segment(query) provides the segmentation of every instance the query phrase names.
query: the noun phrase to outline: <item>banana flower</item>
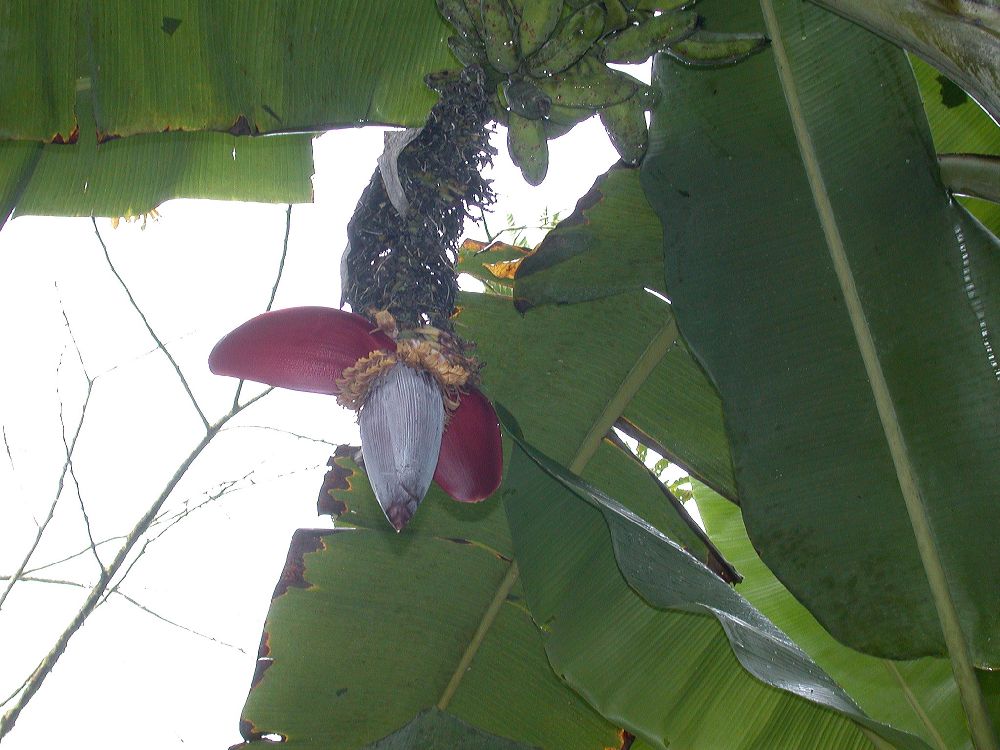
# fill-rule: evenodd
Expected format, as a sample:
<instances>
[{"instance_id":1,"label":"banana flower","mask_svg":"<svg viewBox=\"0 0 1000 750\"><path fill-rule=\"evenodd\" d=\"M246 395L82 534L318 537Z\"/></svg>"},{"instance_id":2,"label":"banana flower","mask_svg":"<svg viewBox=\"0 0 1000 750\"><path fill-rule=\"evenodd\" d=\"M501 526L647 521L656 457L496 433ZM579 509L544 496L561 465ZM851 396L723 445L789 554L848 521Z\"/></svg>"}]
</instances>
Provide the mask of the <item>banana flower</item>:
<instances>
[{"instance_id":1,"label":"banana flower","mask_svg":"<svg viewBox=\"0 0 1000 750\"><path fill-rule=\"evenodd\" d=\"M324 307L301 307L267 312L246 322L221 339L208 357L211 372L290 389L338 396L341 403L358 409L364 464L377 499L391 525L399 532L409 522L433 480L451 497L462 502L479 502L499 487L502 469L502 451L498 420L490 402L474 387L458 387L448 378L455 373L438 348L424 340L415 346L408 340L396 340L395 325L376 327L359 315Z\"/></svg>"}]
</instances>

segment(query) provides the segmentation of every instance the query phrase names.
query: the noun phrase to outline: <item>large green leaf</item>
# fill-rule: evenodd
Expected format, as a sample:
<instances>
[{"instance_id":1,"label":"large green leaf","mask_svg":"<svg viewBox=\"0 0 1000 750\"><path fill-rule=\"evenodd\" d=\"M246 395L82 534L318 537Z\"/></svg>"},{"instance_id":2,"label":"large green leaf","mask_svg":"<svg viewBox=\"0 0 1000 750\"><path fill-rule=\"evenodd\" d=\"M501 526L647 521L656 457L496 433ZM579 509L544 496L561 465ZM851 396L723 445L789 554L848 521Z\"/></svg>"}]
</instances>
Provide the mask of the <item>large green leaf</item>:
<instances>
[{"instance_id":1,"label":"large green leaf","mask_svg":"<svg viewBox=\"0 0 1000 750\"><path fill-rule=\"evenodd\" d=\"M590 329L605 316L603 310L627 307L641 289L660 289L663 285L662 254L663 230L639 185L639 170L614 166L580 200L574 212L547 235L535 252L521 263L516 273L514 294L519 308L527 311L527 325L535 321L547 330L551 319L561 321L569 336L589 338ZM717 392L674 331L672 343L620 413L648 435L662 453L729 498L737 496ZM611 335L618 350L651 344L655 331L639 324L638 319L623 322ZM549 311L538 306L587 301L595 304ZM597 304L596 300L623 295Z\"/></svg>"},{"instance_id":2,"label":"large green leaf","mask_svg":"<svg viewBox=\"0 0 1000 750\"><path fill-rule=\"evenodd\" d=\"M1000 663L1000 590L981 571L1000 569L1000 550L981 530L1000 522L993 475L1000 449L1000 367L993 346L1000 319L1000 258L995 239L951 201L937 178L936 160L910 70L903 53L844 20L806 4L765 2L766 18L743 3L718 3L719 13L740 26L766 25L775 53L705 76L662 60L656 70L663 101L654 116L652 148L643 168L643 183L664 224L668 288L685 337L720 389L748 531L770 567L836 637L861 650L897 658L947 651L935 605L962 625L947 630L979 665Z\"/></svg>"},{"instance_id":3,"label":"large green leaf","mask_svg":"<svg viewBox=\"0 0 1000 750\"><path fill-rule=\"evenodd\" d=\"M448 704L448 712L486 731L544 747L605 747L615 744L616 731L557 681L546 664L539 631L516 598L506 598L503 587L518 597L519 583L510 577L508 529L492 500L480 505L458 505L433 490L403 537L390 532L361 473L345 478L350 489L336 492L343 519L362 530L324 534L320 551L302 554L301 541L317 546L313 532L300 532L287 569L300 572L312 585L305 589L292 588L275 599L268 618L264 676L252 691L244 714L246 735L253 738L276 732L296 743L314 735L338 747L353 747L394 731L420 710L439 702L465 651L475 655ZM603 437L644 378L642 362L663 352L648 353L648 341L670 326L664 303L642 292L630 298L565 309L547 308L520 317L506 297L462 295L457 329L478 341L480 355L485 359L484 388L533 412L524 422L534 435L599 485L626 488L632 508L705 560L708 551L671 509L646 471ZM349 659L339 650L322 657L296 650L313 629L324 642L352 643ZM406 619L413 619L430 631L403 651L385 648L394 633L413 631ZM646 331L645 339L620 348L606 344L624 324ZM501 605L478 643L475 636L491 601ZM348 685L356 686L330 707L328 694ZM303 697L299 685L323 685L317 694ZM568 707L563 723L546 715L562 710L560 701ZM528 703L505 695L516 687ZM393 709L384 715L372 708L388 703Z\"/></svg>"},{"instance_id":4,"label":"large green leaf","mask_svg":"<svg viewBox=\"0 0 1000 750\"><path fill-rule=\"evenodd\" d=\"M812 0L817 4L843 15L926 59L975 95L982 106L995 119L1000 119L1000 68L995 64L1000 52L1000 7L994 0L869 0Z\"/></svg>"},{"instance_id":5,"label":"large green leaf","mask_svg":"<svg viewBox=\"0 0 1000 750\"><path fill-rule=\"evenodd\" d=\"M268 202L306 202L311 200L312 149L310 135L285 135L266 138L237 137L223 133L202 132L149 134L97 143L87 96L79 98L82 128L75 144L43 144L20 141L0 141L0 226L13 209L17 215L134 216L146 213L168 199L177 197Z\"/></svg>"},{"instance_id":6,"label":"large green leaf","mask_svg":"<svg viewBox=\"0 0 1000 750\"><path fill-rule=\"evenodd\" d=\"M423 74L455 65L444 41L449 31L432 2L398 3L389 0L329 2L298 0L280 3L186 0L164 4L147 0L104 2L54 0L39 11L37 3L17 0L0 6L2 28L0 98L7 103L0 111L0 221L16 209L19 214L130 216L146 212L168 198L186 197L252 201L298 202L311 200L309 134L263 139L238 138L234 135L279 132L306 132L368 123L421 124L436 96L423 82Z\"/></svg>"},{"instance_id":7,"label":"large green leaf","mask_svg":"<svg viewBox=\"0 0 1000 750\"><path fill-rule=\"evenodd\" d=\"M570 473L516 436L516 445L502 491L527 598L534 620L544 625L546 650L553 668L603 713L658 748L837 748L871 747L870 732L899 748L927 748L924 742L866 718L848 696L778 629L710 571L622 505Z\"/></svg>"},{"instance_id":8,"label":"large green leaf","mask_svg":"<svg viewBox=\"0 0 1000 750\"><path fill-rule=\"evenodd\" d=\"M355 529L297 531L267 618L256 676L240 723L248 746L268 746L268 736L281 735L287 748L359 748L397 731L423 710L436 706L479 730L538 747L604 748L615 744L618 732L554 676L546 660L540 630L522 604L520 586L511 574L511 547L503 510L495 497L480 504L458 504L434 487L405 533L397 535L383 518L367 480L347 455L338 456L329 506Z\"/></svg>"},{"instance_id":9,"label":"large green leaf","mask_svg":"<svg viewBox=\"0 0 1000 750\"><path fill-rule=\"evenodd\" d=\"M432 2L396 2L392 0L290 0L286 2L248 3L237 0L177 0L168 4L146 0L115 0L108 2L55 1L46 4L44 12L28 0L3 3L4 44L0 46L0 62L7 73L0 82L0 96L8 104L0 112L0 137L48 141L60 133L66 141L74 128L73 103L77 76L90 77L95 93L98 132L111 136L176 130L215 130L257 133L318 129L367 123L421 124L435 97L422 83L423 74L456 65L444 42L449 30Z\"/></svg>"},{"instance_id":10,"label":"large green leaf","mask_svg":"<svg viewBox=\"0 0 1000 750\"><path fill-rule=\"evenodd\" d=\"M441 750L449 748L468 748L468 750L532 750L528 746L482 732L447 714L434 708L420 714L401 729L371 745L371 750Z\"/></svg>"},{"instance_id":11,"label":"large green leaf","mask_svg":"<svg viewBox=\"0 0 1000 750\"><path fill-rule=\"evenodd\" d=\"M949 662L945 659L931 658L902 662L885 660L859 653L840 644L828 634L808 611L779 582L758 557L747 536L739 510L703 485L695 482L695 496L706 530L724 554L741 572L743 579L736 590L785 633L840 684L871 717L920 736L936 750L970 750L972 745Z\"/></svg>"},{"instance_id":12,"label":"large green leaf","mask_svg":"<svg viewBox=\"0 0 1000 750\"><path fill-rule=\"evenodd\" d=\"M662 226L643 193L637 170L619 164L610 168L578 202L575 211L546 236L533 254L520 263L515 280L515 296L522 311L538 305L587 301L647 287L664 292L662 257Z\"/></svg>"}]
</instances>

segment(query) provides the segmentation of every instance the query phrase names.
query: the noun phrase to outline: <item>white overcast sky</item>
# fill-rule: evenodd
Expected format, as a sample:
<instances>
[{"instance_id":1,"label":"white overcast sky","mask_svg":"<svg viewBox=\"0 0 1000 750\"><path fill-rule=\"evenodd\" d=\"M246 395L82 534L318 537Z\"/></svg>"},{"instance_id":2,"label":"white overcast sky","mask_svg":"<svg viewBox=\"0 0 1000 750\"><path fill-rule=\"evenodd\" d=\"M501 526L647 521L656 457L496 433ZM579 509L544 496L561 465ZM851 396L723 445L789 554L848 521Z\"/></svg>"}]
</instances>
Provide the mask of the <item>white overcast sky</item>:
<instances>
[{"instance_id":1,"label":"white overcast sky","mask_svg":"<svg viewBox=\"0 0 1000 750\"><path fill-rule=\"evenodd\" d=\"M5 750L87 746L105 749L224 748L239 741L238 722L251 677L263 621L294 528L326 525L315 516L315 501L333 444L358 441L353 416L327 397L278 390L245 413L203 454L163 511L170 514L193 508L227 480L239 480L236 490L193 512L149 546L121 590L152 611L202 635L170 625L116 595L90 618L3 744ZM95 387L74 459L75 474L96 541L127 533L202 434L201 424L168 363L158 352L108 267L88 219L22 217L0 230L0 358L3 362L0 415L6 447L0 451L0 576L15 570L51 505L64 458L59 405L70 437L79 417L87 383L63 320L64 309ZM181 365L210 420L224 414L232 400L235 381L210 375L205 360L215 340L266 306L279 261L285 225L285 206L178 200L162 205L160 220L140 227L97 220L116 266L155 329ZM348 219L382 149L381 128L330 132L315 141L315 203L294 206L288 256L274 307L339 303L339 264ZM577 199L618 158L594 117L551 145L549 177L538 189L525 184L507 156L502 129L494 140L501 152L492 175L500 200L491 228L503 226L507 212L533 223L546 208L568 214ZM87 591L64 584L21 582L1 609L0 701L20 685L78 609ZM68 477L53 520L29 567L34 568L89 547L74 480ZM88 552L71 562L37 571L34 576L92 584L97 565ZM99 547L106 564L118 548L117 540ZM315 438L298 440L280 429ZM470 226L469 235L482 238L482 230Z\"/></svg>"}]
</instances>

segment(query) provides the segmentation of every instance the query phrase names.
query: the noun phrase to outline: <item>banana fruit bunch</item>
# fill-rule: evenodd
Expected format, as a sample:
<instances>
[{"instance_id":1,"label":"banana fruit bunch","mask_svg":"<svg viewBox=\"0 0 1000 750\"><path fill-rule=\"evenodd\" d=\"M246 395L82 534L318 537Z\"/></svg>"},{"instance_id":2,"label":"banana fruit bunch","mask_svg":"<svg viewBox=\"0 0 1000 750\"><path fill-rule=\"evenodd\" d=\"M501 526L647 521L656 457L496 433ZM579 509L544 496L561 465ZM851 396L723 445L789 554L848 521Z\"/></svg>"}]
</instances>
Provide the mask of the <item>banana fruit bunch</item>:
<instances>
[{"instance_id":1,"label":"banana fruit bunch","mask_svg":"<svg viewBox=\"0 0 1000 750\"><path fill-rule=\"evenodd\" d=\"M480 65L497 93L494 119L508 127L508 152L527 182L535 186L543 181L548 167L548 139L559 137L584 120L598 113L612 143L625 163L637 165L645 153L648 137L645 112L654 106L653 89L628 74L610 67L609 63L632 64L644 62L657 52L665 52L686 65L732 65L764 48L769 40L761 34L712 34L701 29L701 17L690 8L697 0L436 0L440 13L458 32L447 40L453 55L465 66Z\"/></svg>"}]
</instances>

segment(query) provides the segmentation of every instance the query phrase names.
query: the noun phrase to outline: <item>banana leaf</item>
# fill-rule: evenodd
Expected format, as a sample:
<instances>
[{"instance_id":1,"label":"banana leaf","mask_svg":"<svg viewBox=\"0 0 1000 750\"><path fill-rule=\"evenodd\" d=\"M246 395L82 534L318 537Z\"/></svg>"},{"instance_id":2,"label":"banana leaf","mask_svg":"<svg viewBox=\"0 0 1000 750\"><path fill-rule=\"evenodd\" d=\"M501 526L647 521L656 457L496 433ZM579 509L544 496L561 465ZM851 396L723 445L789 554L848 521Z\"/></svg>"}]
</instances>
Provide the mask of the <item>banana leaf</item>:
<instances>
[{"instance_id":1,"label":"banana leaf","mask_svg":"<svg viewBox=\"0 0 1000 750\"><path fill-rule=\"evenodd\" d=\"M530 746L500 738L478 730L451 716L436 709L429 709L419 715L401 729L369 746L373 750L435 750L439 748L467 748L471 750L531 750Z\"/></svg>"},{"instance_id":2,"label":"banana leaf","mask_svg":"<svg viewBox=\"0 0 1000 750\"><path fill-rule=\"evenodd\" d=\"M779 582L758 557L747 536L739 510L704 485L694 482L694 493L706 530L725 555L741 572L743 580L735 589L783 631L842 686L871 717L922 737L934 750L971 750L972 743L949 662L945 659L928 657L910 661L891 661L859 653L840 644L827 633L807 610Z\"/></svg>"},{"instance_id":3,"label":"banana leaf","mask_svg":"<svg viewBox=\"0 0 1000 750\"><path fill-rule=\"evenodd\" d=\"M309 132L374 123L420 125L437 95L422 83L423 74L457 66L445 43L449 31L432 2L398 3L387 0L354 0L334 3L304 0L276 3L186 0L165 6L148 0L90 3L77 0L53 0L42 7L26 0L15 0L0 7L3 30L0 124L0 224L17 208L18 214L132 216L147 212L168 198L188 197L251 201L298 202L311 200ZM281 138L252 139L241 136L271 133L305 133Z\"/></svg>"},{"instance_id":4,"label":"banana leaf","mask_svg":"<svg viewBox=\"0 0 1000 750\"><path fill-rule=\"evenodd\" d=\"M60 134L67 141L75 125L73 112L77 77L88 77L94 90L97 130L102 137L182 130L210 130L255 133L313 130L373 123L420 125L436 96L421 83L424 74L456 65L445 44L449 30L432 2L400 3L389 0L348 0L332 3L315 0L295 0L279 3L245 3L238 0L183 0L166 5L148 0L115 0L97 3L55 0L42 7L27 0L14 0L3 5L4 44L0 48L0 62L7 73L0 82L0 96L7 104L0 113L0 138L49 142Z\"/></svg>"},{"instance_id":5,"label":"banana leaf","mask_svg":"<svg viewBox=\"0 0 1000 750\"><path fill-rule=\"evenodd\" d=\"M0 141L0 225L13 212L17 215L44 215L130 217L146 214L166 200L177 197L288 203L311 202L312 148L310 135L285 135L266 138L249 138L211 132L178 132L143 135L97 143L88 96L78 101L82 124L77 142L70 144L45 144L22 141Z\"/></svg>"},{"instance_id":6,"label":"banana leaf","mask_svg":"<svg viewBox=\"0 0 1000 750\"><path fill-rule=\"evenodd\" d=\"M651 152L643 167L643 186L664 224L668 292L686 340L720 390L744 515L751 538L772 570L839 640L867 653L896 658L948 653L980 666L1000 664L1000 592L981 571L1000 568L1000 550L981 531L1000 522L992 469L1000 452L1000 369L992 343L1000 320L1000 258L996 239L948 196L938 177L935 154L905 54L846 21L809 5L765 2L766 18L742 3L718 4L731 23L766 25L775 53L705 77L661 60L655 72L664 99L654 115ZM936 608L958 617L947 646Z\"/></svg>"},{"instance_id":7,"label":"banana leaf","mask_svg":"<svg viewBox=\"0 0 1000 750\"><path fill-rule=\"evenodd\" d=\"M403 535L396 535L383 518L366 477L344 450L333 465L330 495L320 501L338 514L338 530L300 530L295 534L266 622L256 674L240 724L246 747L265 747L278 736L287 748L356 748L368 746L406 727L418 713L436 706L441 716L454 718L480 731L530 746L604 749L618 744L619 731L558 680L547 664L539 627L524 607L520 585L509 577L512 553L504 512L496 498L477 504L456 503L434 486Z\"/></svg>"},{"instance_id":8,"label":"banana leaf","mask_svg":"<svg viewBox=\"0 0 1000 750\"><path fill-rule=\"evenodd\" d=\"M522 440L510 414L501 409L501 420L516 443L502 492L529 608L535 621L543 624L546 651L554 670L602 713L658 748L844 748L873 746L873 734L898 748L927 748L921 740L868 719L842 690L780 631L718 577L627 508L569 472Z\"/></svg>"}]
</instances>

